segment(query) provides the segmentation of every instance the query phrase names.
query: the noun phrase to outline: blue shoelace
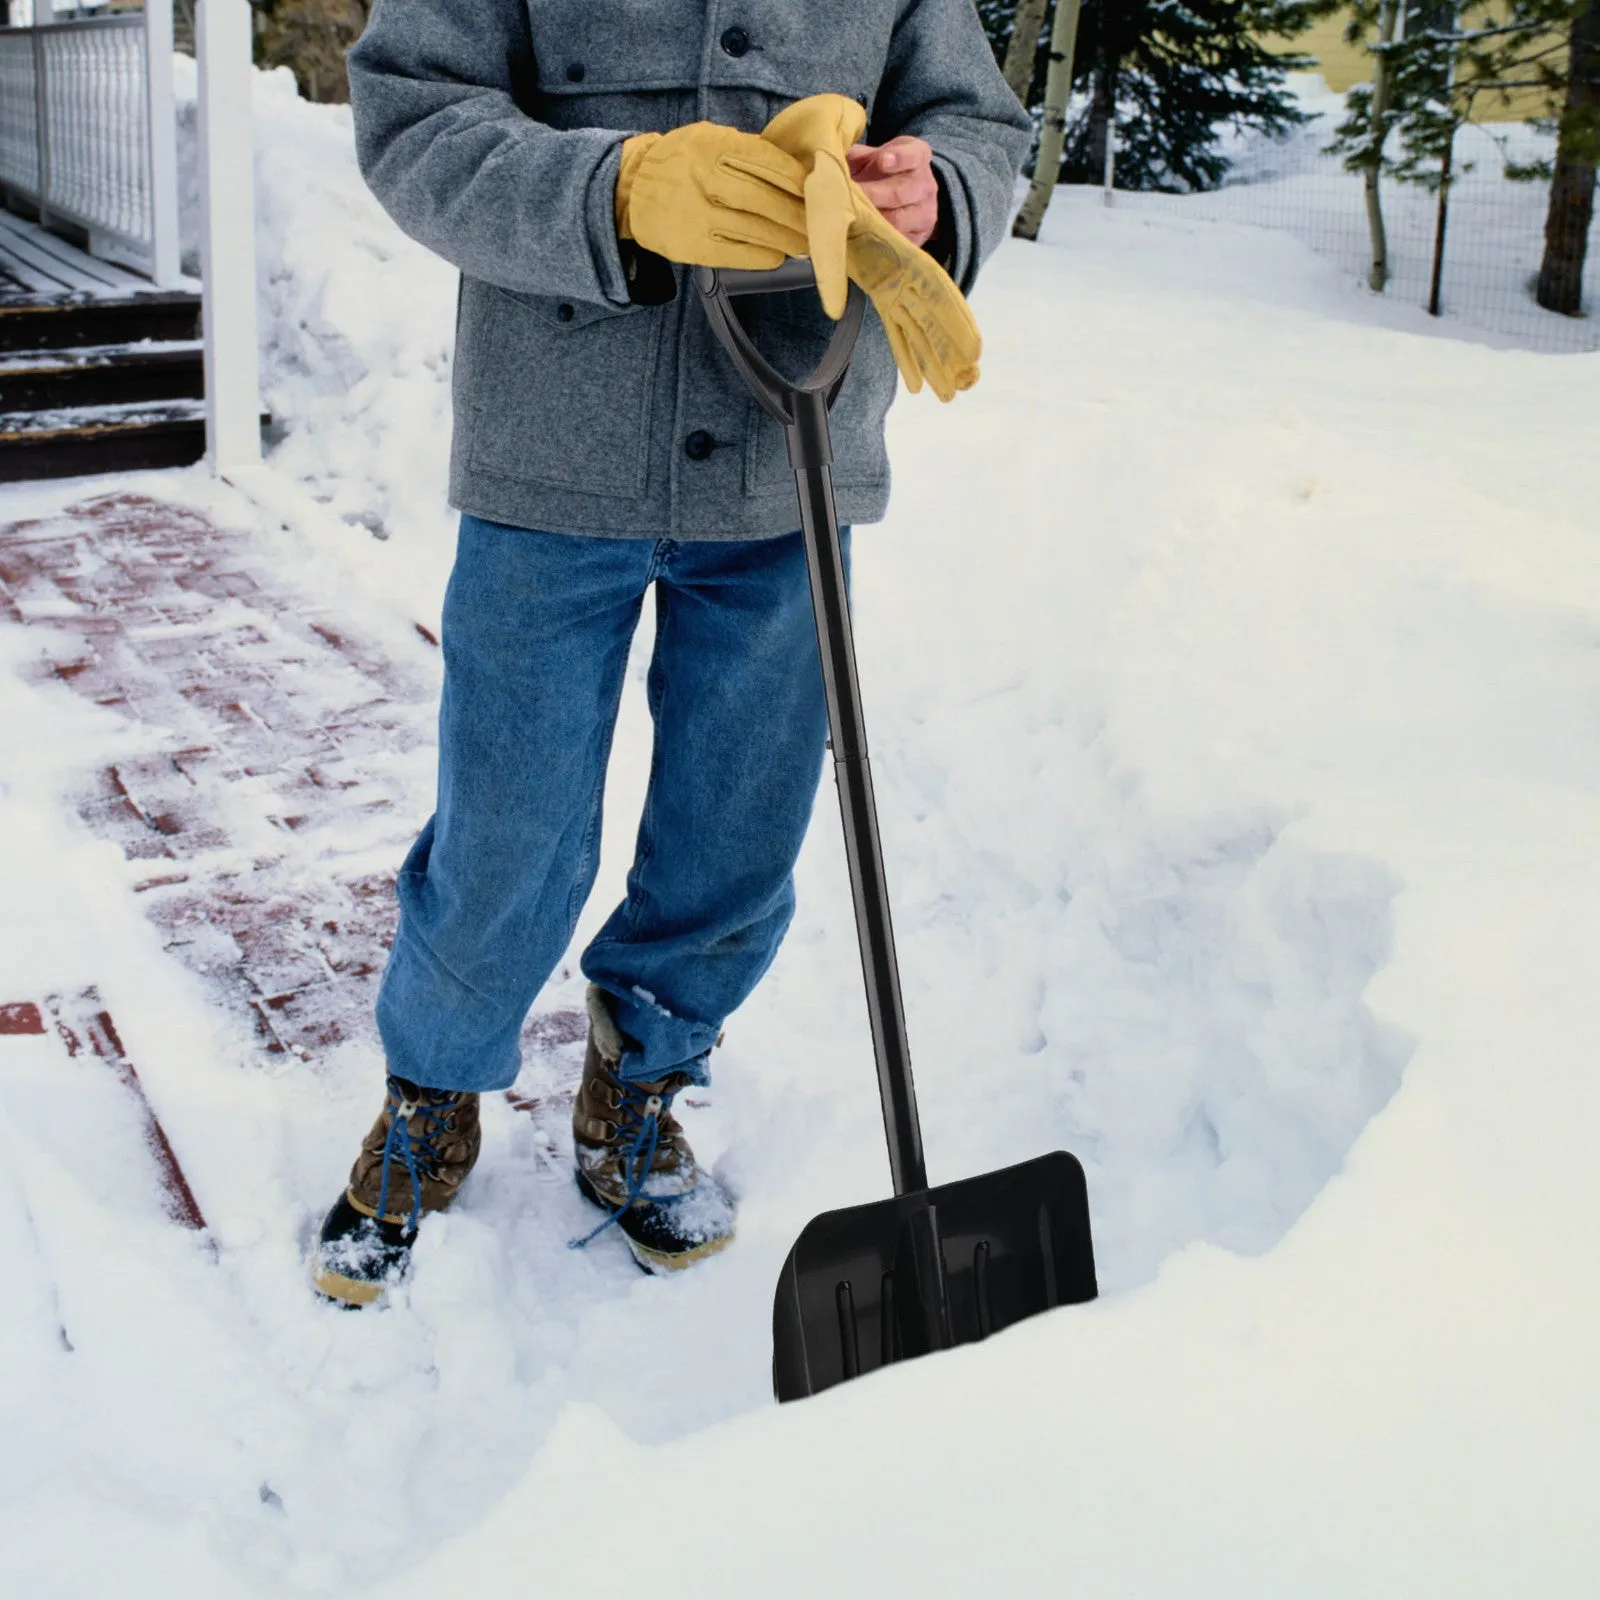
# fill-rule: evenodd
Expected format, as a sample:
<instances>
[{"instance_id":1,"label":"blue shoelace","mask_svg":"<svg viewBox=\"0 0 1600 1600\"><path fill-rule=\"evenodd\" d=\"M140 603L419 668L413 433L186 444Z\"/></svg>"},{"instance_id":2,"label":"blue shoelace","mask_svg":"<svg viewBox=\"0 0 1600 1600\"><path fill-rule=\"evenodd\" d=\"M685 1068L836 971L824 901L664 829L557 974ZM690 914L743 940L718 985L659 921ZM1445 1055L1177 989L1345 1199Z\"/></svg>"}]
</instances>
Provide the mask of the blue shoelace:
<instances>
[{"instance_id":1,"label":"blue shoelace","mask_svg":"<svg viewBox=\"0 0 1600 1600\"><path fill-rule=\"evenodd\" d=\"M584 1237L569 1241L569 1249L583 1248L619 1221L642 1194L660 1144L661 1119L669 1110L677 1090L659 1093L640 1085L613 1078L622 1093L618 1137L626 1140L623 1155L623 1170L627 1178L627 1191L621 1204L601 1223Z\"/></svg>"},{"instance_id":2,"label":"blue shoelace","mask_svg":"<svg viewBox=\"0 0 1600 1600\"><path fill-rule=\"evenodd\" d=\"M424 1165L431 1174L440 1159L438 1140L448 1129L447 1118L459 1102L460 1096L449 1094L437 1101L420 1098L429 1091L414 1090L418 1098L411 1098L411 1086L391 1076L387 1083L388 1096L394 1107L382 1152L382 1178L376 1210L380 1219L388 1214L387 1201L392 1159L399 1155L411 1181L412 1205L406 1232L414 1234L417 1230L421 1213L421 1175ZM422 1120L422 1130L414 1136L410 1129L411 1117L419 1112Z\"/></svg>"}]
</instances>

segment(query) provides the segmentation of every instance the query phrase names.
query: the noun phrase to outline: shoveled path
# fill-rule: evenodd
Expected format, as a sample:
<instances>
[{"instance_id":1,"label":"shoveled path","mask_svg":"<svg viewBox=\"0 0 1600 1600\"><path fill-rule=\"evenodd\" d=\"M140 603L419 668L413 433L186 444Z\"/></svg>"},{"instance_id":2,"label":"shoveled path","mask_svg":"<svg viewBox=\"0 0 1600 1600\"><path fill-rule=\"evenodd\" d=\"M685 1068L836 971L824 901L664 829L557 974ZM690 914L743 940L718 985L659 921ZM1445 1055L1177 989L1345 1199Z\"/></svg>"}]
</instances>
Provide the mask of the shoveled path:
<instances>
[{"instance_id":1,"label":"shoveled path","mask_svg":"<svg viewBox=\"0 0 1600 1600\"><path fill-rule=\"evenodd\" d=\"M113 760L85 773L75 806L89 827L146 867L135 888L170 951L209 981L219 1002L248 1020L265 1052L314 1059L347 1039L372 1039L371 1001L394 925L393 873L429 807L436 690L425 674L397 662L333 611L295 592L252 549L250 533L220 528L201 513L134 494L115 493L84 500L46 518L0 525L0 619L26 625L38 645L33 679L56 682L124 719ZM556 1047L582 1035L582 1018L559 1011L534 1018L529 1043Z\"/></svg>"}]
</instances>

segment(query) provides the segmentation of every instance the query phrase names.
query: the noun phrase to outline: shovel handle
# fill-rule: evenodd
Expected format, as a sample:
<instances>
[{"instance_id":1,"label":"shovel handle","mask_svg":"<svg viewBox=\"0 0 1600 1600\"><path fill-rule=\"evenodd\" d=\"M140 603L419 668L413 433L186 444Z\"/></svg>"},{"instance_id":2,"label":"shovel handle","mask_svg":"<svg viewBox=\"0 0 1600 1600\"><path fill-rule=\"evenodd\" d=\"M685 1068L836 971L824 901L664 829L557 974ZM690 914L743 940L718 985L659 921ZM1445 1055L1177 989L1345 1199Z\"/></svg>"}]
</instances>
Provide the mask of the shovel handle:
<instances>
[{"instance_id":1,"label":"shovel handle","mask_svg":"<svg viewBox=\"0 0 1600 1600\"><path fill-rule=\"evenodd\" d=\"M696 280L711 326L754 396L768 414L788 429L795 423L795 396L821 394L829 408L842 386L863 321L867 298L852 282L845 310L815 371L804 380L790 380L773 368L754 346L732 309L731 298L794 291L816 287L811 261L794 257L772 271L695 268Z\"/></svg>"},{"instance_id":2,"label":"shovel handle","mask_svg":"<svg viewBox=\"0 0 1600 1600\"><path fill-rule=\"evenodd\" d=\"M815 275L811 261L804 257L792 257L776 268L768 270L755 270L728 268L698 268L697 275L703 289L709 281L713 288L720 284L731 295L738 296L790 291L815 287Z\"/></svg>"},{"instance_id":3,"label":"shovel handle","mask_svg":"<svg viewBox=\"0 0 1600 1600\"><path fill-rule=\"evenodd\" d=\"M874 796L831 472L832 456L828 413L844 382L865 311L865 295L852 282L846 308L815 371L801 382L785 378L760 355L732 309L731 297L815 288L810 261L792 260L770 273L696 268L696 282L713 331L761 407L784 427L797 488L866 993L894 1188L898 1196L927 1189L927 1180Z\"/></svg>"}]
</instances>

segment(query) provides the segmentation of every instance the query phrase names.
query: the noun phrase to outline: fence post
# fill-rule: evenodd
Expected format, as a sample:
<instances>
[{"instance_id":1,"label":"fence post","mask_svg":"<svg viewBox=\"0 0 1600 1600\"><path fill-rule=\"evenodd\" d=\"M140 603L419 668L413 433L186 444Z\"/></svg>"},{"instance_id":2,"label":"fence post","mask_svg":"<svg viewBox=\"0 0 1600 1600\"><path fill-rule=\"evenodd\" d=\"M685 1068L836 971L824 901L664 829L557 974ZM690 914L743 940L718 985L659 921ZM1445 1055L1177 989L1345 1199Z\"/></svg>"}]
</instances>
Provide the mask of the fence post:
<instances>
[{"instance_id":1,"label":"fence post","mask_svg":"<svg viewBox=\"0 0 1600 1600\"><path fill-rule=\"evenodd\" d=\"M251 14L247 0L199 0L196 19L196 45L199 68L199 129L202 170L202 251L204 350L208 461L218 475L260 462L259 359L257 342L254 185L253 163Z\"/></svg>"},{"instance_id":2,"label":"fence post","mask_svg":"<svg viewBox=\"0 0 1600 1600\"><path fill-rule=\"evenodd\" d=\"M175 107L173 87L173 27L172 0L144 0L146 85L152 246L151 277L158 287L175 287L181 279L178 206Z\"/></svg>"},{"instance_id":3,"label":"fence post","mask_svg":"<svg viewBox=\"0 0 1600 1600\"><path fill-rule=\"evenodd\" d=\"M1458 44L1452 40L1446 67L1445 97L1451 120L1441 158L1435 236L1428 305L1429 314L1438 317L1441 313L1441 296L1448 217L1449 195L1452 178L1454 141L1459 124L1454 97L1457 82ZM1446 0L1446 27L1453 36L1460 24L1460 7L1457 0Z\"/></svg>"},{"instance_id":4,"label":"fence post","mask_svg":"<svg viewBox=\"0 0 1600 1600\"><path fill-rule=\"evenodd\" d=\"M1449 193L1452 179L1454 128L1452 128L1442 155L1437 205L1436 224L1428 304L1427 309L1430 315L1437 317L1441 314L1441 299L1448 217Z\"/></svg>"}]
</instances>

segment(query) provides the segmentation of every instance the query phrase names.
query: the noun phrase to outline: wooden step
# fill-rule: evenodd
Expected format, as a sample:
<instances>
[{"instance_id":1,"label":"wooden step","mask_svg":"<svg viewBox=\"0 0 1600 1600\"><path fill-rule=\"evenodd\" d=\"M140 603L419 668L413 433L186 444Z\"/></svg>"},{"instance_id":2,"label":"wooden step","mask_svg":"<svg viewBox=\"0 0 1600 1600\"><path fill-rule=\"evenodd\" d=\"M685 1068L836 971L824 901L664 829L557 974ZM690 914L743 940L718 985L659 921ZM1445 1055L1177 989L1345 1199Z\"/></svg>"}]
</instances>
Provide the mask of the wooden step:
<instances>
[{"instance_id":1,"label":"wooden step","mask_svg":"<svg viewBox=\"0 0 1600 1600\"><path fill-rule=\"evenodd\" d=\"M0 414L0 482L129 471L189 465L202 459L205 449L204 404L193 399L150 404L72 407L59 410Z\"/></svg>"},{"instance_id":2,"label":"wooden step","mask_svg":"<svg viewBox=\"0 0 1600 1600\"><path fill-rule=\"evenodd\" d=\"M123 298L66 298L0 303L0 352L11 353L139 343L143 341L193 341L200 337L200 297L189 292L137 294Z\"/></svg>"},{"instance_id":3,"label":"wooden step","mask_svg":"<svg viewBox=\"0 0 1600 1600\"><path fill-rule=\"evenodd\" d=\"M99 346L61 351L43 350L0 357L0 412L49 411L67 408L203 398L203 346L197 341L171 341L163 343Z\"/></svg>"}]
</instances>

